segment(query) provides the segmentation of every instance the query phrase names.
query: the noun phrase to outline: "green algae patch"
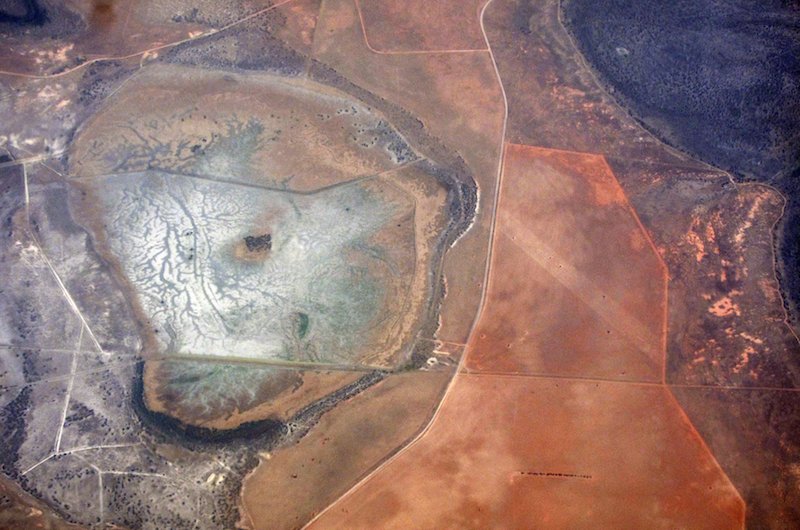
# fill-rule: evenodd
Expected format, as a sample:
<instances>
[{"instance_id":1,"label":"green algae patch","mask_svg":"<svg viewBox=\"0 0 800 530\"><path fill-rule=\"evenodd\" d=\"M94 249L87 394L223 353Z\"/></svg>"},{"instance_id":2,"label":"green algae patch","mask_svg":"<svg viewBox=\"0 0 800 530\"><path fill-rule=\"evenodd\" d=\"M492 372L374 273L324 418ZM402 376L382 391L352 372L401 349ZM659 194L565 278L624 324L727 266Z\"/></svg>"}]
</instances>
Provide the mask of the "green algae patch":
<instances>
[{"instance_id":1,"label":"green algae patch","mask_svg":"<svg viewBox=\"0 0 800 530\"><path fill-rule=\"evenodd\" d=\"M308 333L310 321L309 320L309 316L305 313L297 313L297 334L300 339L303 339L306 335Z\"/></svg>"},{"instance_id":2,"label":"green algae patch","mask_svg":"<svg viewBox=\"0 0 800 530\"><path fill-rule=\"evenodd\" d=\"M110 247L134 287L163 354L215 356L289 362L368 366L375 364L394 365L399 351L384 351L387 336L394 333L395 302L409 291L415 270L413 223L402 223L414 209L414 202L400 190L373 180L359 180L310 194L279 191L157 171L120 174L94 179L99 190L98 201L104 213L106 237ZM390 229L392 244L400 248L386 249L381 233ZM398 233L398 227L406 226L406 234Z\"/></svg>"}]
</instances>

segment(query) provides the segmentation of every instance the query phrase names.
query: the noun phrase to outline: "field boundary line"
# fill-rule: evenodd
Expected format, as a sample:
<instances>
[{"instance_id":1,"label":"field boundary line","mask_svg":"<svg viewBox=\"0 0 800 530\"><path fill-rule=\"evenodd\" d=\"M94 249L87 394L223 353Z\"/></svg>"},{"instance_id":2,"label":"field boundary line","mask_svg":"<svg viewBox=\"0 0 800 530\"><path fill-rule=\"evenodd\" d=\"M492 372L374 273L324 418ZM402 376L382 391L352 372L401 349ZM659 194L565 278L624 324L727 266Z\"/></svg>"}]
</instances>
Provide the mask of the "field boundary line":
<instances>
[{"instance_id":1,"label":"field boundary line","mask_svg":"<svg viewBox=\"0 0 800 530\"><path fill-rule=\"evenodd\" d=\"M487 44L487 48L444 49L426 50L381 50L373 47L368 38L365 22L359 0L353 0L358 13L363 36L366 47L373 53L381 55L414 55L437 54L454 54L473 53L490 52ZM482 17L483 11L480 12Z\"/></svg>"},{"instance_id":2,"label":"field boundary line","mask_svg":"<svg viewBox=\"0 0 800 530\"><path fill-rule=\"evenodd\" d=\"M508 101L499 71L484 27L484 17L486 10L494 0L488 0L481 9L479 17L480 25L494 69L499 88L502 96L504 110L499 149L499 156L493 202L493 209L489 233L488 250L479 306L476 316L473 320L469 335L473 334L485 307L488 279L492 256L493 240L497 216L496 208L500 194L506 145L505 141L508 117ZM308 528L344 499L360 489L375 475L392 463L424 437L429 431L438 418L460 374L468 354L467 347L460 358L453 375L444 391L440 400L427 423L418 434L411 439L402 447L365 475L355 484L333 501L302 526L303 530Z\"/></svg>"}]
</instances>

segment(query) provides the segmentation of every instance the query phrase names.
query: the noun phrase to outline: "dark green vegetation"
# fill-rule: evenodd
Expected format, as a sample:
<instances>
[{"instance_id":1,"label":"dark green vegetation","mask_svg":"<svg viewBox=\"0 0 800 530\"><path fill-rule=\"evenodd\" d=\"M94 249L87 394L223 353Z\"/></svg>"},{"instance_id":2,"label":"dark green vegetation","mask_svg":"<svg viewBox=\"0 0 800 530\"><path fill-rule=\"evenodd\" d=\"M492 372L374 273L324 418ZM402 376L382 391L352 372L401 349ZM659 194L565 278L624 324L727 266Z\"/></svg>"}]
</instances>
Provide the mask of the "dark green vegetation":
<instances>
[{"instance_id":1,"label":"dark green vegetation","mask_svg":"<svg viewBox=\"0 0 800 530\"><path fill-rule=\"evenodd\" d=\"M739 175L764 180L789 174L799 163L800 112L800 10L786 2L719 1L712 0L664 2L623 0L565 0L562 5L565 19L583 53L612 87L615 95L648 126L669 142L715 165Z\"/></svg>"},{"instance_id":2,"label":"dark green vegetation","mask_svg":"<svg viewBox=\"0 0 800 530\"><path fill-rule=\"evenodd\" d=\"M151 429L153 435L196 449L235 442L235 446L240 447L249 440L257 440L260 449L271 449L288 439L300 438L315 425L321 416L340 402L361 392L385 378L387 373L379 371L369 372L351 384L344 386L321 399L314 401L302 409L287 422L269 419L247 422L235 428L222 430L188 425L166 414L151 411L144 402L144 391L142 381L143 363L136 365L137 376L133 382L133 407L142 423ZM199 373L203 368L198 366L194 369Z\"/></svg>"},{"instance_id":3,"label":"dark green vegetation","mask_svg":"<svg viewBox=\"0 0 800 530\"><path fill-rule=\"evenodd\" d=\"M304 338L308 331L309 325L309 316L305 313L299 312L297 315L297 327L298 329L297 334L300 339Z\"/></svg>"},{"instance_id":4,"label":"dark green vegetation","mask_svg":"<svg viewBox=\"0 0 800 530\"><path fill-rule=\"evenodd\" d=\"M48 19L45 8L41 6L37 0L6 0L0 7L0 22L6 22L14 24L40 26L46 23Z\"/></svg>"},{"instance_id":5,"label":"dark green vegetation","mask_svg":"<svg viewBox=\"0 0 800 530\"><path fill-rule=\"evenodd\" d=\"M780 236L782 258L781 275L783 289L788 293L795 316L800 293L800 229L798 211L800 207L800 4L785 0L754 1L684 0L669 2L630 0L562 0L562 19L583 53L608 89L642 124L666 142L740 178L772 184L787 196L788 206Z\"/></svg>"},{"instance_id":6,"label":"dark green vegetation","mask_svg":"<svg viewBox=\"0 0 800 530\"><path fill-rule=\"evenodd\" d=\"M66 36L71 32L75 32L81 26L80 17L64 7L62 2L44 2L37 0L3 0L0 4L0 37L16 36L26 32L44 38L54 38Z\"/></svg>"},{"instance_id":7,"label":"dark green vegetation","mask_svg":"<svg viewBox=\"0 0 800 530\"><path fill-rule=\"evenodd\" d=\"M270 250L272 246L271 234L265 234L260 236L246 236L244 239L248 251L253 252L257 252Z\"/></svg>"}]
</instances>

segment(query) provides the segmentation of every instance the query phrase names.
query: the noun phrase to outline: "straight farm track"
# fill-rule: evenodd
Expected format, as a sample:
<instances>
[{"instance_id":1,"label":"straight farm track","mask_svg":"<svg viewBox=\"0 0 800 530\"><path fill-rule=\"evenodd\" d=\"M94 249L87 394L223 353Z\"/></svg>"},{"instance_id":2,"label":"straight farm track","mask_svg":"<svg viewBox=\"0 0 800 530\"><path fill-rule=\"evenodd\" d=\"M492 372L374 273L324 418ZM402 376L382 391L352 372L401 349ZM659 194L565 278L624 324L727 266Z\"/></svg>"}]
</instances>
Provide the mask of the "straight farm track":
<instances>
[{"instance_id":1,"label":"straight farm track","mask_svg":"<svg viewBox=\"0 0 800 530\"><path fill-rule=\"evenodd\" d=\"M560 1L490 0L479 14L480 27L500 83L506 113L502 141L506 148L495 211L491 211L488 275L483 283L479 319L467 341L461 368L428 427L403 450L375 470L312 522L312 527L529 527L642 526L743 527L783 528L797 524L797 445L785 441L796 439L797 339L788 323L776 274L775 237L786 199L765 185L737 183L729 174L667 146L639 124L599 81L561 21ZM434 46L412 36L426 31L424 16L417 13L390 27L372 21L389 7L377 0L359 0L365 38L382 58L388 53L426 53L462 47L441 42ZM531 454L493 437L495 429L532 442ZM602 472L604 461L620 455L619 476ZM646 401L658 412L644 420L635 410ZM601 401L617 413L609 421L593 407ZM525 509L517 513L499 501L506 494ZM661 454L665 447L684 456L674 461ZM707 487L687 495L690 480ZM613 519L614 503L622 497L629 502L615 506L623 516ZM480 491L482 482L491 484L495 495ZM584 446L592 447L595 459L582 456ZM545 456L552 446L560 451L555 460ZM464 451L462 461L454 465L452 453ZM438 36L450 34L444 18ZM646 453L660 465L640 459ZM630 482L614 484L625 473Z\"/></svg>"},{"instance_id":2,"label":"straight farm track","mask_svg":"<svg viewBox=\"0 0 800 530\"><path fill-rule=\"evenodd\" d=\"M311 524L311 528L505 527L618 527L622 525L656 528L740 528L744 521L744 503L663 382L666 293L666 269L601 156L509 145L505 153L487 294L480 319L469 341L462 368L427 433L336 503Z\"/></svg>"}]
</instances>

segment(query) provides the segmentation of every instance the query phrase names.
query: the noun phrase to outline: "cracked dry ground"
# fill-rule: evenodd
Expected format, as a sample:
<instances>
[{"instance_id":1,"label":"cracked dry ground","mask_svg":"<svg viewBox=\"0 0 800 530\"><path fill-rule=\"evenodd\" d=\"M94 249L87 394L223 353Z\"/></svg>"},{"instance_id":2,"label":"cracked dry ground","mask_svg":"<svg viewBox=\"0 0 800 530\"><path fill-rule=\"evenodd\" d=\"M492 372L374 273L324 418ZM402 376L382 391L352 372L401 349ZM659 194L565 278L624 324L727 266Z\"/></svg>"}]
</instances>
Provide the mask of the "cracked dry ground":
<instances>
[{"instance_id":1,"label":"cracked dry ground","mask_svg":"<svg viewBox=\"0 0 800 530\"><path fill-rule=\"evenodd\" d=\"M479 13L507 100L506 147L486 297L480 318L467 345L464 363L426 432L315 519L314 528L433 527L671 527L736 528L744 526L784 528L798 524L797 436L797 338L786 317L776 279L772 232L782 213L782 197L764 185L732 185L729 176L664 146L643 130L597 85L558 19L558 2L493 1L472 3L469 12ZM365 36L382 54L402 53L429 34L440 37L457 28L421 16L395 21L400 33L377 36L381 15L398 17L387 2L360 2ZM429 50L443 48L436 39Z\"/></svg>"},{"instance_id":2,"label":"cracked dry ground","mask_svg":"<svg viewBox=\"0 0 800 530\"><path fill-rule=\"evenodd\" d=\"M389 0L313 0L217 2L134 2L108 17L79 2L75 16L91 20L73 44L64 30L38 51L22 53L38 34L22 35L1 57L3 69L53 77L34 79L1 74L6 156L2 159L3 269L9 279L2 296L0 395L4 444L2 471L67 518L91 527L200 528L332 528L597 527L788 528L799 522L798 341L787 322L775 273L772 232L782 213L783 198L769 187L733 183L728 175L666 147L643 129L601 89L561 24L558 0L412 0L401 10ZM446 284L440 307L419 297L403 305L436 315L428 326L384 315L375 319L409 340L375 341L369 325L353 345L321 341L313 350L297 348L318 322L304 308L281 308L277 334L252 310L233 340L213 315L186 316L169 296L209 297L181 268L172 276L188 280L185 289L171 290L146 267L159 257L146 236L180 207L202 224L207 245L243 218L256 228L237 235L269 238L270 248L253 254L245 236L230 254L252 266L283 241L264 225L327 207L311 191L347 180L347 175L370 178L398 198L370 237L349 249L365 266L397 279L396 291L429 289L434 300ZM304 90L323 90L325 101L357 100L332 112L269 113L280 97L264 86L280 79L314 106L321 100ZM279 287L221 273L218 286L246 291L229 302L234 306L260 289L278 302L309 298L290 286L306 277L293 269ZM437 212L449 204L452 224L471 200L476 216L441 260L433 243L446 222ZM184 358L200 350L224 356L227 350L304 364L290 367ZM123 229L139 217L143 244L103 248L95 234ZM203 195L230 196L231 211L205 218ZM391 243L415 240L414 259L439 263L426 275ZM175 232L165 264L207 248L184 243ZM436 180L454 174L477 186L475 197L465 188L441 189ZM279 203L282 214L265 221L251 203ZM291 120L326 131L315 137L289 131ZM3 483L9 499L44 507ZM281 134L298 136L266 148L253 138L275 139ZM327 231L299 222L292 229L304 236ZM395 372L397 358L409 354L418 363ZM102 37L125 27L130 35L115 43ZM138 293L119 288L138 276ZM63 18L63 28L80 28L79 19ZM204 274L225 269L207 260ZM142 380L152 393L142 402Z\"/></svg>"}]
</instances>

